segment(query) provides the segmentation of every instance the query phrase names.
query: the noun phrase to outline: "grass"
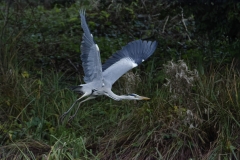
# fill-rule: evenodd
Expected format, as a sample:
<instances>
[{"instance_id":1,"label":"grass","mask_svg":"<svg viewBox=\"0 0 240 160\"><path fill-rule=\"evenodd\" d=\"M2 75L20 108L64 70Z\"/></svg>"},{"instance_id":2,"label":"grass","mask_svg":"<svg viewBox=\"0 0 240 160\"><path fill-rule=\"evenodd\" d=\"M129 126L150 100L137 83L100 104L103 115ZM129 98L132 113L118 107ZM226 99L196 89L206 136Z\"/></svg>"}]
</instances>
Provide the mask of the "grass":
<instances>
[{"instance_id":1,"label":"grass","mask_svg":"<svg viewBox=\"0 0 240 160\"><path fill-rule=\"evenodd\" d=\"M183 61L176 62L172 61L166 63L159 69L158 59L160 49L156 52L154 57L143 64L144 71L139 69L134 70L126 75L115 84L113 90L117 93L121 94L132 92L151 97L151 101L125 101L117 102L105 97L100 97L92 101L84 103L73 121L60 123L59 118L71 105L76 99L78 95L69 90L68 86L77 85L81 82L81 71L77 76L67 68L78 63L74 61L68 66L64 60L68 59L67 53L78 54L73 51L79 51L79 45L68 45L78 43L79 37L71 37L67 44L62 44L63 39L58 40L61 29L67 32L63 37L68 37L68 25L72 27L72 21L80 21L74 16L76 9L80 6L76 6L63 12L55 8L57 15L61 14L65 16L69 14L71 19L62 25L58 31L51 28L45 33L41 33L39 42L35 43L39 37L30 41L30 45L25 41L32 33L23 32L15 27L14 32L10 32L8 25L1 25L6 32L1 32L1 39L7 41L1 41L0 78L0 159L114 159L217 159L232 158L239 159L240 140L239 136L240 128L240 75L234 62L230 64L209 65L206 69L204 65L200 66L204 71L200 73L194 70L193 64L187 64ZM96 38L106 52L111 52L120 45L125 44L127 35L123 35L122 40L114 41L112 37L103 42L103 37ZM38 11L50 14L49 19L44 19L43 28L50 24L56 26L63 22L61 18L55 21L56 15L51 10L46 11ZM56 46L40 41L45 35L48 41L54 40ZM47 51L52 51L59 55L55 57ZM31 17L29 13L19 12L18 16L24 14ZM78 31L72 28L71 32L78 35ZM199 49L192 49L188 51L193 53ZM53 30L54 34L45 34ZM24 53L32 53L37 55L29 55ZM58 49L57 45L65 47ZM36 33L41 32L37 27ZM167 77L166 83L162 82ZM104 59L109 55L103 55ZM76 22L75 27L79 27ZM7 17L10 19L15 17Z\"/></svg>"},{"instance_id":2,"label":"grass","mask_svg":"<svg viewBox=\"0 0 240 160\"><path fill-rule=\"evenodd\" d=\"M92 102L84 104L77 117L70 123L61 124L59 121L59 116L64 113L77 97L77 95L65 88L71 84L60 84L61 80L65 75L59 75L59 73L49 72L51 73L40 73L42 74L39 78L29 75L28 77L24 76L20 73L13 73L2 76L2 83L7 78L8 82L1 86L1 93L4 93L1 97L1 148L2 151L1 158L21 159L21 157L27 157L31 159L37 159L42 151L48 157L55 159L57 157L69 157L70 154L73 157L81 157L80 155L84 153L83 157L87 157L91 152L84 148L86 144L90 144L97 141L102 135L106 134L111 127L116 124L118 120L129 114L131 108L127 108L126 106L118 106L120 103L114 103L106 98L100 98ZM122 105L128 105L128 102L123 102ZM6 89L11 87L11 90Z\"/></svg>"},{"instance_id":3,"label":"grass","mask_svg":"<svg viewBox=\"0 0 240 160\"><path fill-rule=\"evenodd\" d=\"M234 157L238 157L239 140L238 134L240 129L239 118L240 113L239 98L240 75L234 69L233 65L217 69L212 69L205 75L201 75L195 79L194 85L185 82L181 79L172 77L173 72L166 72L165 76L180 84L171 86L171 92L169 92L170 85L164 85L155 91L154 89L147 91L139 85L147 83L149 77L142 78L136 89L145 95L154 91L154 93L151 100L147 102L132 102L126 101L120 102L116 102L103 97L84 104L78 114L72 122L64 122L62 125L59 121L59 117L70 105L77 98L75 94L65 88L68 84L61 84L62 79L66 75L53 72L47 73L42 72L40 77L30 76L23 76L23 74L14 72L1 76L1 82L8 80L8 82L1 86L1 93L5 93L1 97L1 153L0 158L5 159L78 159L176 159L196 158L211 159L216 159L222 154L228 154ZM170 62L166 64L169 71L171 63L181 68L182 63L176 63ZM183 96L179 95L179 89L187 85L189 85L187 90L181 90ZM192 71L186 70L189 74ZM173 66L172 70L177 70ZM180 97L176 99L176 94Z\"/></svg>"}]
</instances>

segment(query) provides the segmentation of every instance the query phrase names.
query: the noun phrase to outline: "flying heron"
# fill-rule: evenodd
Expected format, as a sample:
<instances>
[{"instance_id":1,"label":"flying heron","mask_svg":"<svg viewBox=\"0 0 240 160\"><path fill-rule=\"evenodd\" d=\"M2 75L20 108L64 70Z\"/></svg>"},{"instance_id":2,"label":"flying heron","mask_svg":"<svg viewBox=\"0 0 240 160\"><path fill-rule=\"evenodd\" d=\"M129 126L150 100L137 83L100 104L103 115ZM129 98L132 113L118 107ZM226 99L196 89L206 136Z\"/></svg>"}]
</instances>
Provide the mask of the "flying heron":
<instances>
[{"instance_id":1,"label":"flying heron","mask_svg":"<svg viewBox=\"0 0 240 160\"><path fill-rule=\"evenodd\" d=\"M117 101L124 100L147 100L151 98L140 96L134 93L126 95L117 95L111 91L112 85L124 74L131 69L138 66L140 64L153 54L157 46L157 41L152 42L150 41L136 40L129 43L110 57L103 65L101 64L100 53L98 46L94 41L93 37L88 27L85 16L85 11L80 10L81 26L84 31L81 44L81 56L82 66L85 74L84 79L85 84L81 84L78 86L72 88L73 91L83 94L80 98L78 98L66 112L60 117L61 122L79 100L87 96L89 97L81 101L74 115L71 116L69 120L73 118L76 114L79 108L82 103L95 98L98 96L103 95L107 96Z\"/></svg>"}]
</instances>

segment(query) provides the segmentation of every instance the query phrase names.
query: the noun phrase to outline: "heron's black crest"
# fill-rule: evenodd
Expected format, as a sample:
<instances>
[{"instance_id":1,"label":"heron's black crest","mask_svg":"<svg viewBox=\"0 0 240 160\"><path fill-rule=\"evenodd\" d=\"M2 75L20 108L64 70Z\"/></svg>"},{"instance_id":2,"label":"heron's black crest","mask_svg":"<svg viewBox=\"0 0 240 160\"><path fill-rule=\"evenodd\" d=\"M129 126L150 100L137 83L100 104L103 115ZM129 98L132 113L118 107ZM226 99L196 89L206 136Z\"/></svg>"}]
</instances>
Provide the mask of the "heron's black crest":
<instances>
[{"instance_id":1,"label":"heron's black crest","mask_svg":"<svg viewBox=\"0 0 240 160\"><path fill-rule=\"evenodd\" d=\"M157 46L157 42L156 41L152 42L153 41L147 41L137 40L127 44L127 45L122 48L122 50L118 51L114 54L103 64L102 68L103 72L105 70L112 65L117 62L124 58L129 58L133 61L138 65L140 64L153 54Z\"/></svg>"}]
</instances>

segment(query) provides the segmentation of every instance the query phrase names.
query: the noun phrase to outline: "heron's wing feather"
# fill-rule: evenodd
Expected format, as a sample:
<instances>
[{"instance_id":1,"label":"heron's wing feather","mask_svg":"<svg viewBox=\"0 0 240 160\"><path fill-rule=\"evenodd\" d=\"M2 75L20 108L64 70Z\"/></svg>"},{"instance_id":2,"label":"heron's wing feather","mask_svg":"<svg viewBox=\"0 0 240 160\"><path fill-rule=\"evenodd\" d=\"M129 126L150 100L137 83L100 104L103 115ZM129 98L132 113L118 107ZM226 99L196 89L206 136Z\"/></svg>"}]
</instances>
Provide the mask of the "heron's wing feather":
<instances>
[{"instance_id":1,"label":"heron's wing feather","mask_svg":"<svg viewBox=\"0 0 240 160\"><path fill-rule=\"evenodd\" d=\"M100 56L100 52L98 47L96 43L94 42L92 34L91 34L87 24L86 21L85 15L85 11L81 10L80 9L81 25L81 26L84 32L82 39L81 46L81 55L82 65L84 72L85 75L84 78L85 83L89 83L93 81L100 80L102 80L102 69Z\"/></svg>"},{"instance_id":2,"label":"heron's wing feather","mask_svg":"<svg viewBox=\"0 0 240 160\"><path fill-rule=\"evenodd\" d=\"M117 80L124 74L131 69L139 65L140 64L153 54L157 46L157 42L155 40L154 42L148 41L137 40L135 41L131 42L122 48L122 50L118 51L109 58L102 67L103 73L103 78L111 84L112 84Z\"/></svg>"}]
</instances>

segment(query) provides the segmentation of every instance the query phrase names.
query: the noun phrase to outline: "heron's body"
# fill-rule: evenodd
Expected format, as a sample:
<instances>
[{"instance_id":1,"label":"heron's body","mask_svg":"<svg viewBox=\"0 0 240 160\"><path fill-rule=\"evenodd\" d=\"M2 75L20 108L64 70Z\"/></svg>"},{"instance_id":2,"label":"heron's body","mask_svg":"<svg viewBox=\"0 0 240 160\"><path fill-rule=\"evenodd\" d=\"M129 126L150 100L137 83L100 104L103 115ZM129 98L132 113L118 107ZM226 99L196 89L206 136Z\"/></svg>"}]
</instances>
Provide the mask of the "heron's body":
<instances>
[{"instance_id":1,"label":"heron's body","mask_svg":"<svg viewBox=\"0 0 240 160\"><path fill-rule=\"evenodd\" d=\"M96 98L97 96L104 95L109 97L117 101L125 99L132 100L146 100L150 98L137 95L138 94L117 95L111 91L112 85L124 74L131 69L139 65L140 64L153 54L157 46L156 40L155 42L138 40L129 43L110 57L103 65L101 63L99 47L95 43L86 22L85 15L85 11L80 11L81 23L84 32L81 45L81 52L82 52L81 56L82 64L85 76L84 77L84 82L87 84L82 84L73 88L73 91L80 92L78 93L84 94L80 98L76 100L69 110L62 115L63 119L69 112L76 103L77 102L84 97L89 96L89 97L82 101L81 101L79 105L84 102L88 100Z\"/></svg>"},{"instance_id":2,"label":"heron's body","mask_svg":"<svg viewBox=\"0 0 240 160\"><path fill-rule=\"evenodd\" d=\"M117 95L111 91L111 87L108 87L111 85L109 84L108 83L103 81L103 85L97 88L97 87L93 89L91 89L92 83L84 84L77 86L73 89L73 91L92 96L94 98L96 98L98 96L104 95L109 97L117 101L119 101L125 98L126 100L128 96L128 100L132 100L131 95L130 97L127 95ZM134 101L134 97L133 95L133 99ZM146 99L148 98L146 97L145 97Z\"/></svg>"}]
</instances>

